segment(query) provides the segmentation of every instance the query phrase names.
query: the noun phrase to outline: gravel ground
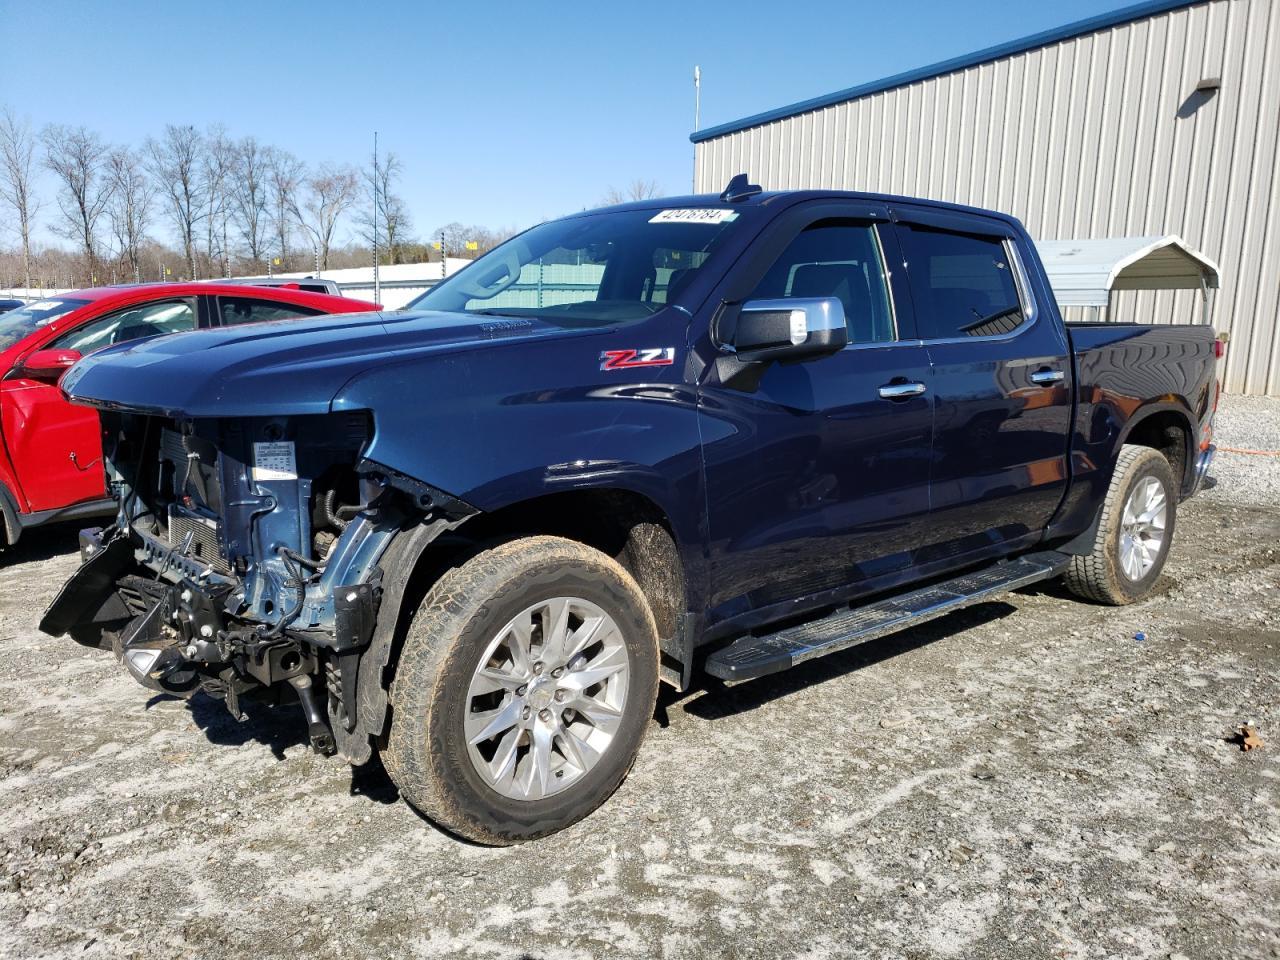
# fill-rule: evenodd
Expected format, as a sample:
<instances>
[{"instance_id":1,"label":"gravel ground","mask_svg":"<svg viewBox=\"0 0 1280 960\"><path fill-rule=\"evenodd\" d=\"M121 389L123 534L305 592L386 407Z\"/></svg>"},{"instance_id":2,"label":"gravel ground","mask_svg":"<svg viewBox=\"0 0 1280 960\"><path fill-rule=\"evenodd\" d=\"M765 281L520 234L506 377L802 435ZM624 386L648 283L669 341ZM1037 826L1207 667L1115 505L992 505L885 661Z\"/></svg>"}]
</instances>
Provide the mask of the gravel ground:
<instances>
[{"instance_id":1,"label":"gravel ground","mask_svg":"<svg viewBox=\"0 0 1280 960\"><path fill-rule=\"evenodd\" d=\"M151 698L106 655L37 634L35 617L76 564L73 529L53 529L23 542L0 574L0 955L15 957L708 957L1280 958L1280 458L1222 454L1215 487L1184 506L1160 595L1124 610L1075 603L1055 587L1032 589L762 682L665 697L633 775L602 810L565 833L523 847L489 850L447 837L413 814L386 780L310 754L296 708L261 708L237 725L215 701ZM1218 442L1231 447L1280 449L1280 401L1225 399ZM1241 723L1254 723L1267 745L1246 752L1229 739Z\"/></svg>"}]
</instances>

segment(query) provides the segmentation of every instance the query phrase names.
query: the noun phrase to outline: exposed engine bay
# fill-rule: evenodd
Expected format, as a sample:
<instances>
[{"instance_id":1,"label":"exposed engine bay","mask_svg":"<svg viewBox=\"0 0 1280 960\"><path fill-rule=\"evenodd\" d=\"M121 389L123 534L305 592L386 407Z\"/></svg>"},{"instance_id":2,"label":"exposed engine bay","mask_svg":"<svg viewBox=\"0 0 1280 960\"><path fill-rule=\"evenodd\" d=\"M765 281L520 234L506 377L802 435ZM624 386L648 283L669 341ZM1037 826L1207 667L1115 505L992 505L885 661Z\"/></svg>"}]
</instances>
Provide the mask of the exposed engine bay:
<instances>
[{"instance_id":1,"label":"exposed engine bay","mask_svg":"<svg viewBox=\"0 0 1280 960\"><path fill-rule=\"evenodd\" d=\"M114 526L81 531L83 565L47 612L41 628L112 648L135 679L150 689L184 697L199 690L224 700L233 715L242 717L241 700L245 695L294 691L306 716L312 746L326 753L336 750L335 735L355 730L357 662L373 633L381 591L380 557L397 534L436 513L467 513L465 507L434 490L361 458L373 429L367 413L227 420L176 420L111 411L103 414L110 482L120 508Z\"/></svg>"}]
</instances>

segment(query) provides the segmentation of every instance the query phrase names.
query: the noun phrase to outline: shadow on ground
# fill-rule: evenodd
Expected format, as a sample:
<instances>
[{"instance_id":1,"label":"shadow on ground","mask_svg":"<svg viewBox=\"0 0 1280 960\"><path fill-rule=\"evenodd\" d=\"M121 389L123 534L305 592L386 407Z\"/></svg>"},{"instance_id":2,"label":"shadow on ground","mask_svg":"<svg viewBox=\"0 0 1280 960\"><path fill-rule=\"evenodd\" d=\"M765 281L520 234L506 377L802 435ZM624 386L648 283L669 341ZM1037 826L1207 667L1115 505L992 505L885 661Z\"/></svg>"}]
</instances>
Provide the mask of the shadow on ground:
<instances>
[{"instance_id":1,"label":"shadow on ground","mask_svg":"<svg viewBox=\"0 0 1280 960\"><path fill-rule=\"evenodd\" d=\"M663 692L659 699L659 710L664 711L682 701L685 712L704 719L717 719L753 710L803 689L873 665L898 655L944 640L961 631L992 623L1016 612L1016 607L1002 600L978 604L845 651L828 655L793 667L784 672L733 686L729 686L705 674L695 674L695 684L683 694Z\"/></svg>"},{"instance_id":2,"label":"shadow on ground","mask_svg":"<svg viewBox=\"0 0 1280 960\"><path fill-rule=\"evenodd\" d=\"M81 529L99 522L96 517L89 520L58 523L33 528L23 533L17 544L0 551L0 568L14 566L20 564L45 561L62 555L78 553L79 547L78 533Z\"/></svg>"},{"instance_id":3,"label":"shadow on ground","mask_svg":"<svg viewBox=\"0 0 1280 960\"><path fill-rule=\"evenodd\" d=\"M222 700L198 692L185 702L193 722L213 745L237 747L254 744L265 746L278 761L285 761L288 749L301 746L310 749L306 724L297 702L266 703L250 699L240 702L244 720L238 720L228 711ZM362 796L381 804L398 803L399 793L375 752L370 762L350 769L351 777L350 792L351 796ZM148 700L147 709L161 702L182 699L166 694L159 694Z\"/></svg>"}]
</instances>

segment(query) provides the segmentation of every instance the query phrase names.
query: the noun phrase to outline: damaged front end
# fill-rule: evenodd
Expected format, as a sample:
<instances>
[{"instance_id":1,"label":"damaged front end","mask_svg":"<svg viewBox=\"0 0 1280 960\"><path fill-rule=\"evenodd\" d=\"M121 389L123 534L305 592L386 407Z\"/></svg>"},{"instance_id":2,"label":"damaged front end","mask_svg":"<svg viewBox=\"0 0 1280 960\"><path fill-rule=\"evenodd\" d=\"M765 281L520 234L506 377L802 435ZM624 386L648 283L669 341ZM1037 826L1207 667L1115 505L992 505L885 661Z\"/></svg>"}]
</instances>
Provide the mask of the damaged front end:
<instances>
[{"instance_id":1,"label":"damaged front end","mask_svg":"<svg viewBox=\"0 0 1280 960\"><path fill-rule=\"evenodd\" d=\"M368 730L360 730L357 687L360 659L374 635L382 589L379 561L398 535L434 519L444 529L471 511L465 505L362 457L373 430L367 413L228 419L175 419L108 410L103 415L109 478L120 508L114 525L81 531L82 565L43 616L41 630L113 648L133 677L150 689L183 697L199 691L223 699L234 716L242 717L241 700L248 695L295 693L305 713L312 746L360 762L368 757Z\"/></svg>"}]
</instances>

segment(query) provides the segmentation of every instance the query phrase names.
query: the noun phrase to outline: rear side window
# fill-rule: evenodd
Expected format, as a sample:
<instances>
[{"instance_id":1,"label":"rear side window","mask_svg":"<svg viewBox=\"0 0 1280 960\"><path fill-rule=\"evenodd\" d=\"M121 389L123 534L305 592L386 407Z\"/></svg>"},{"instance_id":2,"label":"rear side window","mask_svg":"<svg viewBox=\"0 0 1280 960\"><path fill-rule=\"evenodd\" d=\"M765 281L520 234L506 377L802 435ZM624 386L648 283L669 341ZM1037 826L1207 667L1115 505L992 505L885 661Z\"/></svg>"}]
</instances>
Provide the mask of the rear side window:
<instances>
[{"instance_id":1,"label":"rear side window","mask_svg":"<svg viewBox=\"0 0 1280 960\"><path fill-rule=\"evenodd\" d=\"M801 232L790 244L761 280L749 299L836 297L844 307L850 343L888 342L895 339L894 326L877 234L871 224L834 220L815 223Z\"/></svg>"},{"instance_id":2,"label":"rear side window","mask_svg":"<svg viewBox=\"0 0 1280 960\"><path fill-rule=\"evenodd\" d=\"M311 308L285 303L255 300L244 298L218 297L218 309L221 325L228 326L250 323L294 319L318 315L321 311Z\"/></svg>"},{"instance_id":3,"label":"rear side window","mask_svg":"<svg viewBox=\"0 0 1280 960\"><path fill-rule=\"evenodd\" d=\"M944 339L998 335L1012 332L1024 322L1025 315L1006 244L998 238L956 233L915 226L901 231L920 334L923 339Z\"/></svg>"}]
</instances>

